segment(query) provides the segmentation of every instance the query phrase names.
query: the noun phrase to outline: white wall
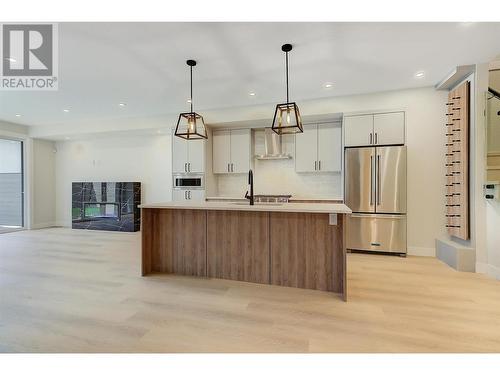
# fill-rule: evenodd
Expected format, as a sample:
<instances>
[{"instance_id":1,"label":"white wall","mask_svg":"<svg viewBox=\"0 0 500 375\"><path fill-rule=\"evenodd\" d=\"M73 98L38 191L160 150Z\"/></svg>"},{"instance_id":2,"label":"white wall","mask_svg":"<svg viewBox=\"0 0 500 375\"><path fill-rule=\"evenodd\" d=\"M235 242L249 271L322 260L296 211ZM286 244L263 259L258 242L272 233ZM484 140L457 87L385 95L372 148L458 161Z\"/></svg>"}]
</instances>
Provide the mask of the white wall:
<instances>
[{"instance_id":1,"label":"white wall","mask_svg":"<svg viewBox=\"0 0 500 375\"><path fill-rule=\"evenodd\" d=\"M486 273L495 278L500 279L500 201L488 201L485 208L486 232L486 254L480 259L479 266L480 271ZM487 152L499 152L498 143L500 139L500 134L497 129L500 129L500 117L496 114L500 108L497 99L492 99L488 102L490 105L490 111L488 114L488 124L485 126L488 127ZM500 90L500 71L489 72L489 86L496 90ZM483 158L485 153L481 148L478 151Z\"/></svg>"},{"instance_id":2,"label":"white wall","mask_svg":"<svg viewBox=\"0 0 500 375\"><path fill-rule=\"evenodd\" d=\"M35 229L53 226L56 224L55 205L56 205L55 182L55 143L51 141L37 139L33 139L32 144L32 169L31 200L32 204L31 213L31 228Z\"/></svg>"},{"instance_id":3,"label":"white wall","mask_svg":"<svg viewBox=\"0 0 500 375\"><path fill-rule=\"evenodd\" d=\"M171 135L143 135L123 136L106 137L84 140L61 142L56 143L56 220L59 225L71 226L71 183L81 181L136 181L142 183L142 202L147 203L167 201L171 200Z\"/></svg>"}]
</instances>

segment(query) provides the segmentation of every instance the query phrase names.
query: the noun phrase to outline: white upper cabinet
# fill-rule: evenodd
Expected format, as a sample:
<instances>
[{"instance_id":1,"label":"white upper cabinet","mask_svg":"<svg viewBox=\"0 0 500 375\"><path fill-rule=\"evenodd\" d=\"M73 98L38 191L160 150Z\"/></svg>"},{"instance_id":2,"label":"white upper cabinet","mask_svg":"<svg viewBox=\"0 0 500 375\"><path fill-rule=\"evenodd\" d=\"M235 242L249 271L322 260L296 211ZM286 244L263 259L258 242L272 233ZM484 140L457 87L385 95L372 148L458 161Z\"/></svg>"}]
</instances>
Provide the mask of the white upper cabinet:
<instances>
[{"instance_id":1,"label":"white upper cabinet","mask_svg":"<svg viewBox=\"0 0 500 375\"><path fill-rule=\"evenodd\" d=\"M240 129L236 130L231 130L231 173L248 173L250 168L251 148L251 134L250 129Z\"/></svg>"},{"instance_id":2,"label":"white upper cabinet","mask_svg":"<svg viewBox=\"0 0 500 375\"><path fill-rule=\"evenodd\" d=\"M333 123L329 124L305 125L303 133L296 133L295 168L296 172L336 172L341 171L342 149L342 132L341 128L338 124Z\"/></svg>"},{"instance_id":3,"label":"white upper cabinet","mask_svg":"<svg viewBox=\"0 0 500 375\"><path fill-rule=\"evenodd\" d=\"M172 167L174 173L182 173L187 172L188 154L188 141L176 136L172 135L172 163L173 163Z\"/></svg>"},{"instance_id":4,"label":"white upper cabinet","mask_svg":"<svg viewBox=\"0 0 500 375\"><path fill-rule=\"evenodd\" d=\"M233 130L219 130L213 132L213 169L214 173L247 173L250 168L251 146L251 134L250 129L237 129Z\"/></svg>"},{"instance_id":5,"label":"white upper cabinet","mask_svg":"<svg viewBox=\"0 0 500 375\"><path fill-rule=\"evenodd\" d=\"M344 118L345 147L358 146L391 145L405 143L405 112L392 112L390 113L384 113L360 115L346 116Z\"/></svg>"},{"instance_id":6,"label":"white upper cabinet","mask_svg":"<svg viewBox=\"0 0 500 375\"><path fill-rule=\"evenodd\" d=\"M373 115L364 115L348 116L344 117L344 123L345 141L344 143L346 147L353 146L366 146L373 145Z\"/></svg>"},{"instance_id":7,"label":"white upper cabinet","mask_svg":"<svg viewBox=\"0 0 500 375\"><path fill-rule=\"evenodd\" d=\"M313 172L317 170L317 131L317 125L305 125L303 128L303 133L297 133L295 136L295 168L296 172Z\"/></svg>"},{"instance_id":8,"label":"white upper cabinet","mask_svg":"<svg viewBox=\"0 0 500 375\"><path fill-rule=\"evenodd\" d=\"M172 135L173 138L172 143L172 153L173 173L182 173L195 172L202 173L205 169L205 140L188 140Z\"/></svg>"},{"instance_id":9,"label":"white upper cabinet","mask_svg":"<svg viewBox=\"0 0 500 375\"><path fill-rule=\"evenodd\" d=\"M229 173L230 171L231 150L230 139L230 130L222 130L220 131L213 131L212 137L213 145L213 173Z\"/></svg>"},{"instance_id":10,"label":"white upper cabinet","mask_svg":"<svg viewBox=\"0 0 500 375\"><path fill-rule=\"evenodd\" d=\"M342 128L335 124L323 124L318 126L318 170L324 172L334 172L341 171L342 161Z\"/></svg>"},{"instance_id":11,"label":"white upper cabinet","mask_svg":"<svg viewBox=\"0 0 500 375\"><path fill-rule=\"evenodd\" d=\"M405 116L404 112L394 112L392 113L374 114L374 142L378 145L405 144Z\"/></svg>"}]
</instances>

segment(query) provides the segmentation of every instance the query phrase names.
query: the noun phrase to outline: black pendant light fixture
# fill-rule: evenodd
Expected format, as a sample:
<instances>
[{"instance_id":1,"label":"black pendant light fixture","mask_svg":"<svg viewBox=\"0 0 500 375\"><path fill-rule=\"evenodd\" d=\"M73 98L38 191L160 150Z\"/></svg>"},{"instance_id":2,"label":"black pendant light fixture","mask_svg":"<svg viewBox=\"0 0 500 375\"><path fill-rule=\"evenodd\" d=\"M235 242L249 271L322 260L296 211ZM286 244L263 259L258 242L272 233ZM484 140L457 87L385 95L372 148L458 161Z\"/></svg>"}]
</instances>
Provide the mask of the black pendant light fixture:
<instances>
[{"instance_id":1,"label":"black pendant light fixture","mask_svg":"<svg viewBox=\"0 0 500 375\"><path fill-rule=\"evenodd\" d=\"M288 54L292 49L292 44L284 44L281 48L284 53L285 51L286 71L286 103L277 104L273 120L272 130L279 135L285 134L302 133L303 129L302 122L298 106L295 102L290 102L289 99L288 64Z\"/></svg>"},{"instance_id":2,"label":"black pendant light fixture","mask_svg":"<svg viewBox=\"0 0 500 375\"><path fill-rule=\"evenodd\" d=\"M195 60L187 60L186 62L190 69L190 112L180 114L178 120L175 132L175 136L183 138L187 140L206 139L208 138L204 121L202 116L193 111L193 67L197 65Z\"/></svg>"}]
</instances>

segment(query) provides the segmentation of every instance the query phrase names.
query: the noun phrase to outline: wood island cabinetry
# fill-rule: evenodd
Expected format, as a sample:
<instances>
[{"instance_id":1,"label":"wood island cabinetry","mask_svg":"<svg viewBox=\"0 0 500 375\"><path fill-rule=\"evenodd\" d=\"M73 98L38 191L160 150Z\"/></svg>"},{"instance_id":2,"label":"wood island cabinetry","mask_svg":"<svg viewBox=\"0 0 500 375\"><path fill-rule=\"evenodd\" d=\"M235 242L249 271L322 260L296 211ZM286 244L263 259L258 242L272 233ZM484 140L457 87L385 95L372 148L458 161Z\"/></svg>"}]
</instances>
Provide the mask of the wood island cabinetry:
<instances>
[{"instance_id":1,"label":"wood island cabinetry","mask_svg":"<svg viewBox=\"0 0 500 375\"><path fill-rule=\"evenodd\" d=\"M278 207L246 206L236 209L236 204L211 202L191 204L177 202L160 206L142 206L142 275L162 273L207 277L319 290L337 293L346 298L346 257L344 235L345 215L350 213L346 207L337 213L319 212L305 208L324 207L329 204L314 204L291 203Z\"/></svg>"}]
</instances>

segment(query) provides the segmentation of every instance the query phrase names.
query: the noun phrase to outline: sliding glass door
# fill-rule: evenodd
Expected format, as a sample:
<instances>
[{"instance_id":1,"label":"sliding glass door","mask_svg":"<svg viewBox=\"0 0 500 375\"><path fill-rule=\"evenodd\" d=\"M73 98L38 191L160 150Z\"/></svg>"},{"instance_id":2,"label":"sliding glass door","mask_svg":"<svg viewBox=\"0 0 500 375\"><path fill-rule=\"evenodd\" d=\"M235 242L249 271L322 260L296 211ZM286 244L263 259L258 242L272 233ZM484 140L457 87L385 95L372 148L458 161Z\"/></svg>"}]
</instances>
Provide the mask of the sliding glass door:
<instances>
[{"instance_id":1,"label":"sliding glass door","mask_svg":"<svg viewBox=\"0 0 500 375\"><path fill-rule=\"evenodd\" d=\"M23 163L23 142L18 140L4 139L0 138L0 233L20 229L24 227L24 186Z\"/></svg>"}]
</instances>

